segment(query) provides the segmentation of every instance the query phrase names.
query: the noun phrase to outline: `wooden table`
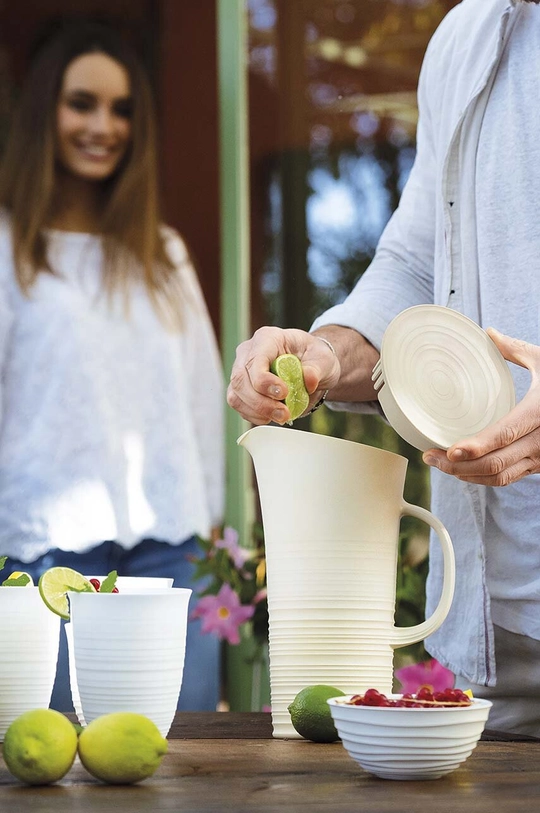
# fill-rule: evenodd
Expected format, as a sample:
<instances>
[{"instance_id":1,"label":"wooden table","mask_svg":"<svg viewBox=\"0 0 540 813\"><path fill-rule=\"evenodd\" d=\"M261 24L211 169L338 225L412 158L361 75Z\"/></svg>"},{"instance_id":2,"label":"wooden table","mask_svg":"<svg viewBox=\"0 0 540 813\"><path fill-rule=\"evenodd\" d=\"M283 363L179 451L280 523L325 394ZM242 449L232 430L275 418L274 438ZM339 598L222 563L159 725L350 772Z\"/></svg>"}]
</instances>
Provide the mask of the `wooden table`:
<instances>
[{"instance_id":1,"label":"wooden table","mask_svg":"<svg viewBox=\"0 0 540 813\"><path fill-rule=\"evenodd\" d=\"M57 785L39 788L30 788L17 783L0 760L0 813L83 813L88 810L109 813L160 813L167 810L176 813L222 813L226 811L245 813L514 813L537 811L540 804L540 741L481 741L467 762L455 772L438 780L412 782L384 780L369 776L350 758L340 743L317 744L301 740L272 740L270 715L259 713L179 713L170 734L169 752L153 777L136 786L109 786L97 782L77 763Z\"/></svg>"}]
</instances>

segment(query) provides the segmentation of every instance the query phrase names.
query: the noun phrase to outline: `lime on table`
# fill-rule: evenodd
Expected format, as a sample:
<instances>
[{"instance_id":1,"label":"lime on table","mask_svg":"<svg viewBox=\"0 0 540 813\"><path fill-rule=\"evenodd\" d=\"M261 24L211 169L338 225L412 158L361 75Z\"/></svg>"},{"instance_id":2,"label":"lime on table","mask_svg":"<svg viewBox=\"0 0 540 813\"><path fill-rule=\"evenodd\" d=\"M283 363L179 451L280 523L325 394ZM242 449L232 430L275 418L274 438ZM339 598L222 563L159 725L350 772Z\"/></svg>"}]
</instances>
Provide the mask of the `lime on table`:
<instances>
[{"instance_id":1,"label":"lime on table","mask_svg":"<svg viewBox=\"0 0 540 813\"><path fill-rule=\"evenodd\" d=\"M38 585L40 594L47 607L53 612L69 621L69 603L67 597L68 591L79 592L96 592L95 588L88 579L78 572L70 568L64 567L53 567L44 572L40 578Z\"/></svg>"},{"instance_id":2,"label":"lime on table","mask_svg":"<svg viewBox=\"0 0 540 813\"><path fill-rule=\"evenodd\" d=\"M326 685L313 685L305 688L300 691L288 707L293 727L303 738L317 742L332 742L339 739L332 717L330 709L326 701L331 698L344 695L344 692L334 687Z\"/></svg>"},{"instance_id":3,"label":"lime on table","mask_svg":"<svg viewBox=\"0 0 540 813\"><path fill-rule=\"evenodd\" d=\"M309 405L309 395L306 389L304 381L301 361L298 357L292 354L284 354L277 357L270 367L271 372L278 376L287 385L288 393L284 401L290 412L292 422L302 415Z\"/></svg>"},{"instance_id":4,"label":"lime on table","mask_svg":"<svg viewBox=\"0 0 540 813\"><path fill-rule=\"evenodd\" d=\"M145 779L153 774L159 766L168 748L168 744L153 721L141 714L129 712L115 712L100 716L89 723L80 735L78 749L82 764L92 775L104 782L114 784L132 784Z\"/></svg>"},{"instance_id":5,"label":"lime on table","mask_svg":"<svg viewBox=\"0 0 540 813\"><path fill-rule=\"evenodd\" d=\"M61 713L51 709L35 709L22 714L10 725L5 735L3 745L3 754L5 762L10 772L21 781L31 785L46 785L56 782L68 772L74 761L77 751L77 734L71 722Z\"/></svg>"}]
</instances>

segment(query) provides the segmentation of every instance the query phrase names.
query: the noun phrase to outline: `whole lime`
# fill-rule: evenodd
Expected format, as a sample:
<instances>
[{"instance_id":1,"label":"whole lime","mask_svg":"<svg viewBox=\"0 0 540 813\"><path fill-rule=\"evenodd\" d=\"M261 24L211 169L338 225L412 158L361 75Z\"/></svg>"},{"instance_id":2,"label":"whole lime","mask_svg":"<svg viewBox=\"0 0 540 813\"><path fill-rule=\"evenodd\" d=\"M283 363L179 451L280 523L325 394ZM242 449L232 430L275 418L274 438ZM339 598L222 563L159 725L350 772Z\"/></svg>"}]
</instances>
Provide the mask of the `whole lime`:
<instances>
[{"instance_id":1,"label":"whole lime","mask_svg":"<svg viewBox=\"0 0 540 813\"><path fill-rule=\"evenodd\" d=\"M330 708L326 701L330 698L344 695L344 692L334 687L326 685L316 685L306 687L299 692L288 707L293 727L302 737L317 742L332 742L339 739L331 714Z\"/></svg>"},{"instance_id":2,"label":"whole lime","mask_svg":"<svg viewBox=\"0 0 540 813\"><path fill-rule=\"evenodd\" d=\"M144 715L130 712L115 712L96 718L80 734L78 742L78 751L81 762L92 775L104 782L112 784L130 784L138 782L152 775L158 767L168 747L167 741L162 736L154 722Z\"/></svg>"},{"instance_id":3,"label":"whole lime","mask_svg":"<svg viewBox=\"0 0 540 813\"><path fill-rule=\"evenodd\" d=\"M68 772L74 761L77 751L77 734L73 725L64 715L51 709L37 709L23 713L11 724L5 734L3 746L3 756L8 769L16 778L30 785L46 785L56 782Z\"/></svg>"}]
</instances>

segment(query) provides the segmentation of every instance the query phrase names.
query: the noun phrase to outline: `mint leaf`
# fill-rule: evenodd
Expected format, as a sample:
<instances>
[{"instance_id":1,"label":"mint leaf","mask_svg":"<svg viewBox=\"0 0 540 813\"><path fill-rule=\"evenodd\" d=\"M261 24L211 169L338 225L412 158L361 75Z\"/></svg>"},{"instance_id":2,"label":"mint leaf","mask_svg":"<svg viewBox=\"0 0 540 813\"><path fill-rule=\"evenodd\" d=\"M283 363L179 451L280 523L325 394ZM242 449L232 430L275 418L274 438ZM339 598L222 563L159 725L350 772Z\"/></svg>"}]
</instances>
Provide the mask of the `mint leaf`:
<instances>
[{"instance_id":1,"label":"mint leaf","mask_svg":"<svg viewBox=\"0 0 540 813\"><path fill-rule=\"evenodd\" d=\"M112 593L115 586L117 577L118 575L116 570L112 570L103 581L100 587L99 592L108 593Z\"/></svg>"},{"instance_id":2,"label":"mint leaf","mask_svg":"<svg viewBox=\"0 0 540 813\"><path fill-rule=\"evenodd\" d=\"M69 592L74 592L78 593L87 592L94 592L93 588L90 584L89 586L77 587L70 585L66 585L66 591L65 589L66 594Z\"/></svg>"},{"instance_id":3,"label":"mint leaf","mask_svg":"<svg viewBox=\"0 0 540 813\"><path fill-rule=\"evenodd\" d=\"M8 557L7 556L3 556L1 557L0 558L0 570L1 570L5 567L5 563L6 563Z\"/></svg>"},{"instance_id":4,"label":"mint leaf","mask_svg":"<svg viewBox=\"0 0 540 813\"><path fill-rule=\"evenodd\" d=\"M3 581L1 586L16 587L23 587L30 583L31 579L27 574L21 574L20 576L13 578L8 578L7 580Z\"/></svg>"}]
</instances>

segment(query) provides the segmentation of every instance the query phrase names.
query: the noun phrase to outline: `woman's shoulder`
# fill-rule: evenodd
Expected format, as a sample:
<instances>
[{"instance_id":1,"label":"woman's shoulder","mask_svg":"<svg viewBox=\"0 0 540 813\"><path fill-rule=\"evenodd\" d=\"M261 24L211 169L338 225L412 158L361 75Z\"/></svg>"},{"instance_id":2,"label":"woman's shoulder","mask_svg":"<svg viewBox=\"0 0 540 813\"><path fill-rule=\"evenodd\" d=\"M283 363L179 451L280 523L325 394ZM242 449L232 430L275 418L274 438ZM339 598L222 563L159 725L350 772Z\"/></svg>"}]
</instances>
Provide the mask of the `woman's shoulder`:
<instances>
[{"instance_id":1,"label":"woman's shoulder","mask_svg":"<svg viewBox=\"0 0 540 813\"><path fill-rule=\"evenodd\" d=\"M3 319L5 315L4 308L7 301L11 302L14 294L18 289L15 273L13 258L12 231L11 217L6 210L0 208L0 298L2 314Z\"/></svg>"},{"instance_id":2,"label":"woman's shoulder","mask_svg":"<svg viewBox=\"0 0 540 813\"><path fill-rule=\"evenodd\" d=\"M4 209L0 208L0 274L2 278L11 275L13 271L12 226L10 214Z\"/></svg>"},{"instance_id":3,"label":"woman's shoulder","mask_svg":"<svg viewBox=\"0 0 540 813\"><path fill-rule=\"evenodd\" d=\"M188 249L185 242L177 230L170 226L163 224L160 227L160 234L167 254L171 261L175 266L180 267L186 264L191 263Z\"/></svg>"},{"instance_id":4,"label":"woman's shoulder","mask_svg":"<svg viewBox=\"0 0 540 813\"><path fill-rule=\"evenodd\" d=\"M12 223L10 213L5 209L0 206L0 250L11 246Z\"/></svg>"}]
</instances>

